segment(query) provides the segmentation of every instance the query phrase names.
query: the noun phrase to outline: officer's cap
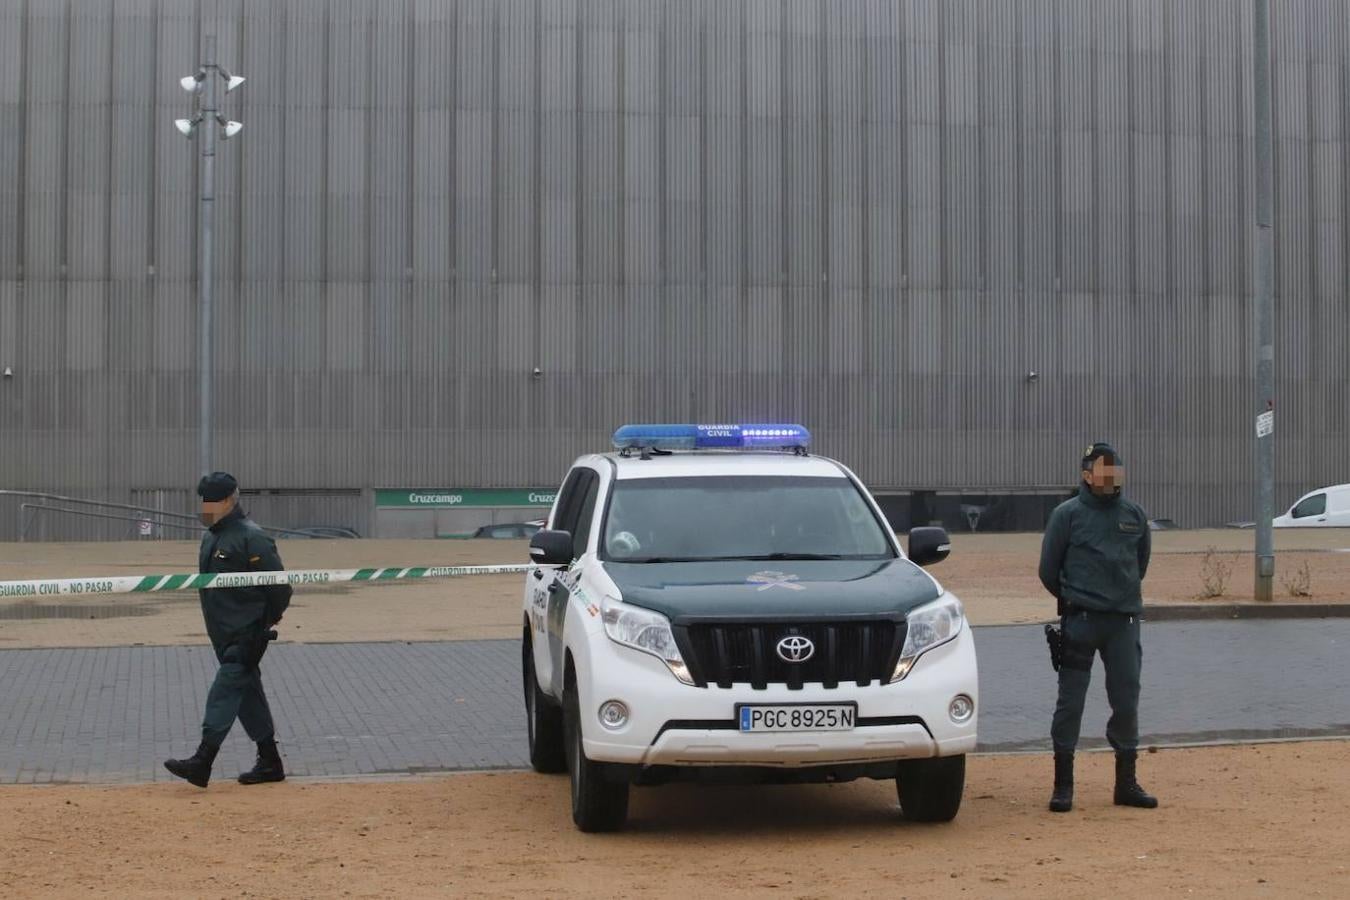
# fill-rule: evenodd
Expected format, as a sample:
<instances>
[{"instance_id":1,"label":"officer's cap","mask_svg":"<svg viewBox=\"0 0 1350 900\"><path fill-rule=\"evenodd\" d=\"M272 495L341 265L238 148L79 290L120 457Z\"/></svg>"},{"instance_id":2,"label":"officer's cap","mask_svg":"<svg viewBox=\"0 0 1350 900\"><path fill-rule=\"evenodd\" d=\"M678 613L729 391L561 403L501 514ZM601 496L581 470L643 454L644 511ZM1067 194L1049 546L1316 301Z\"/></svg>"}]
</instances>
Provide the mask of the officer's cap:
<instances>
[{"instance_id":1,"label":"officer's cap","mask_svg":"<svg viewBox=\"0 0 1350 900\"><path fill-rule=\"evenodd\" d=\"M197 492L204 502L217 502L225 500L234 495L238 487L236 479L228 473L222 472L214 472L208 475L203 476L197 487Z\"/></svg>"},{"instance_id":2,"label":"officer's cap","mask_svg":"<svg viewBox=\"0 0 1350 900\"><path fill-rule=\"evenodd\" d=\"M1124 466L1123 458L1108 442L1096 442L1084 451L1081 461L1081 469L1090 471L1096 459L1104 457L1109 465Z\"/></svg>"}]
</instances>

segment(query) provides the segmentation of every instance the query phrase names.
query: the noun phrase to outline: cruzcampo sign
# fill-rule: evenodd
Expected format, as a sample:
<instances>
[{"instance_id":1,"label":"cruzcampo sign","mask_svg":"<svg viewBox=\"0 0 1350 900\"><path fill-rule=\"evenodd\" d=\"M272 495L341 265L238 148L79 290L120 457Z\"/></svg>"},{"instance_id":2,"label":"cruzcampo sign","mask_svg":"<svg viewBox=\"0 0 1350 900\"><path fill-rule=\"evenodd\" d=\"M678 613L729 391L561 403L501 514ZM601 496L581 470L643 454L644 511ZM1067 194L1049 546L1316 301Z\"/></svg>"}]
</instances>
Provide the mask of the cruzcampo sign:
<instances>
[{"instance_id":1,"label":"cruzcampo sign","mask_svg":"<svg viewBox=\"0 0 1350 900\"><path fill-rule=\"evenodd\" d=\"M376 489L376 506L380 508L436 508L531 507L551 507L556 495L556 488L492 489L448 488L439 489Z\"/></svg>"}]
</instances>

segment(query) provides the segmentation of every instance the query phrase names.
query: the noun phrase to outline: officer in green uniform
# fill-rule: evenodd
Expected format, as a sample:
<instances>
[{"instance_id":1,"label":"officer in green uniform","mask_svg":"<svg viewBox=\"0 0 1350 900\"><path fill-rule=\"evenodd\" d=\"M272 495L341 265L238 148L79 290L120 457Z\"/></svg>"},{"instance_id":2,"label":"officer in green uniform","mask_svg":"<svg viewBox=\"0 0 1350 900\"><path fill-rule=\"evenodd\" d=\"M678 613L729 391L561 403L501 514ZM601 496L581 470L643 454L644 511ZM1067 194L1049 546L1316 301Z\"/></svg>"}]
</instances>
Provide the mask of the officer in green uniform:
<instances>
[{"instance_id":1,"label":"officer in green uniform","mask_svg":"<svg viewBox=\"0 0 1350 900\"><path fill-rule=\"evenodd\" d=\"M1082 479L1078 496L1058 506L1052 514L1044 536L1038 574L1043 585L1058 600L1062 626L1062 645L1057 702L1051 730L1055 762L1055 782L1049 809L1065 813L1073 807L1073 762L1094 655L1100 654L1105 669L1106 689L1112 713L1107 725L1107 739L1117 755L1114 800L1117 805L1152 808L1158 804L1136 781L1141 656L1139 617L1142 611L1141 583L1149 564L1151 545L1149 522L1143 509L1121 497L1125 469L1121 457L1108 443L1096 443L1085 451L1081 461Z\"/></svg>"},{"instance_id":2,"label":"officer in green uniform","mask_svg":"<svg viewBox=\"0 0 1350 900\"><path fill-rule=\"evenodd\" d=\"M237 717L258 747L255 768L238 776L243 785L282 781L286 777L275 740L274 724L262 684L259 664L291 597L290 585L269 586L204 589L199 592L207 632L220 665L207 696L200 746L190 758L166 760L165 767L173 774L203 788L207 786L214 758ZM209 530L203 537L199 554L199 573L237 573L253 571L282 571L284 567L272 539L239 508L237 481L228 473L216 472L202 478L197 489L202 501L201 519Z\"/></svg>"}]
</instances>

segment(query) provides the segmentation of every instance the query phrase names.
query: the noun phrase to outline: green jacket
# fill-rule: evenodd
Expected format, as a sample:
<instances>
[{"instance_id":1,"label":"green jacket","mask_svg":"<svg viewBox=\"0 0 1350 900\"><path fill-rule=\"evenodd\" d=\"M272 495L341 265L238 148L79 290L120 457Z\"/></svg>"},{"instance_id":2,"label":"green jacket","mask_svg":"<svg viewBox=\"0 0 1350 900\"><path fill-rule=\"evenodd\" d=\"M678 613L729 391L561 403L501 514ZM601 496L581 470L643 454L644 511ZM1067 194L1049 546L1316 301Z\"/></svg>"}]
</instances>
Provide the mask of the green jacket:
<instances>
[{"instance_id":1,"label":"green jacket","mask_svg":"<svg viewBox=\"0 0 1350 900\"><path fill-rule=\"evenodd\" d=\"M275 623L289 601L292 589L289 585L279 586L205 589L198 591L207 632L213 645L219 650ZM203 537L199 553L199 573L227 573L257 571L282 571L284 567L273 540L237 506L231 513L211 527Z\"/></svg>"},{"instance_id":2,"label":"green jacket","mask_svg":"<svg viewBox=\"0 0 1350 900\"><path fill-rule=\"evenodd\" d=\"M1147 571L1151 550L1151 537L1147 516L1140 507L1120 497L1098 497L1084 484L1078 496L1058 506L1051 515L1044 537L1038 575L1046 590L1066 604L1091 610L1134 613L1142 612L1141 582Z\"/></svg>"}]
</instances>

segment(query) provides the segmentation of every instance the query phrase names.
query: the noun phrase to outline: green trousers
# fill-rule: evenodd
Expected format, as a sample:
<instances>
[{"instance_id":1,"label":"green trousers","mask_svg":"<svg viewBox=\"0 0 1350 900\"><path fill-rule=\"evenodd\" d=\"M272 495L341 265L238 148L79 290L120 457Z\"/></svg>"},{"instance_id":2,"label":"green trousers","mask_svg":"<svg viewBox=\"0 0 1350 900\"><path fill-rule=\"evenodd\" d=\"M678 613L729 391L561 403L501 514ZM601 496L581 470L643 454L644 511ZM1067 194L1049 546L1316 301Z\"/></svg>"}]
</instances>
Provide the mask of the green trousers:
<instances>
[{"instance_id":1,"label":"green trousers","mask_svg":"<svg viewBox=\"0 0 1350 900\"><path fill-rule=\"evenodd\" d=\"M1109 744L1117 751L1135 751L1138 746L1138 707L1142 654L1138 616L1083 611L1075 611L1064 619L1064 653L1059 675L1058 698L1051 729L1052 742L1055 752L1072 752L1077 746L1094 655L1100 654L1105 670L1107 696L1112 712L1107 725L1106 734Z\"/></svg>"},{"instance_id":2,"label":"green trousers","mask_svg":"<svg viewBox=\"0 0 1350 900\"><path fill-rule=\"evenodd\" d=\"M259 664L268 644L261 633L216 649L219 667L208 694L202 728L202 741L219 749L237 718L242 723L250 739L257 742L272 740L276 731L261 679Z\"/></svg>"}]
</instances>

